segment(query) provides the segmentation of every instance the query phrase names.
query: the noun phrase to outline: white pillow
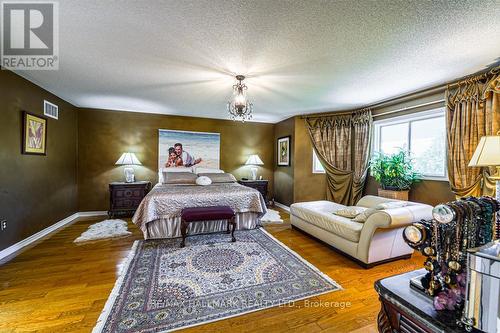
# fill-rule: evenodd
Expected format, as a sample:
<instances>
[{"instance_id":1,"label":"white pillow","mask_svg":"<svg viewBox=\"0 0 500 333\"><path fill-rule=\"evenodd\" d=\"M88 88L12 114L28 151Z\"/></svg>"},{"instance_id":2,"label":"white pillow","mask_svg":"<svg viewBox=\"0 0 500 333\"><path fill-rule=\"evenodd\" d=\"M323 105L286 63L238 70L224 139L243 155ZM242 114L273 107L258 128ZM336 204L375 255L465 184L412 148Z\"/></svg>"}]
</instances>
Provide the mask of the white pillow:
<instances>
[{"instance_id":1,"label":"white pillow","mask_svg":"<svg viewBox=\"0 0 500 333\"><path fill-rule=\"evenodd\" d=\"M238 181L236 179L232 174L228 173L215 173L217 174L211 173L199 173L198 176L200 177L205 176L211 179L212 183L233 183Z\"/></svg>"},{"instance_id":2,"label":"white pillow","mask_svg":"<svg viewBox=\"0 0 500 333\"><path fill-rule=\"evenodd\" d=\"M193 172L197 174L206 173L224 173L224 171L220 169L211 168L197 167L193 167Z\"/></svg>"},{"instance_id":3,"label":"white pillow","mask_svg":"<svg viewBox=\"0 0 500 333\"><path fill-rule=\"evenodd\" d=\"M377 212L379 211L377 210L372 208L368 208L358 215L352 219L353 221L363 223L372 215Z\"/></svg>"},{"instance_id":4,"label":"white pillow","mask_svg":"<svg viewBox=\"0 0 500 333\"><path fill-rule=\"evenodd\" d=\"M206 186L212 184L212 180L208 177L204 176L201 176L196 179L196 183L197 185Z\"/></svg>"},{"instance_id":5,"label":"white pillow","mask_svg":"<svg viewBox=\"0 0 500 333\"><path fill-rule=\"evenodd\" d=\"M382 210L395 208L399 208L403 207L408 206L408 202L404 201L394 201L390 202L380 203L373 208L377 210Z\"/></svg>"},{"instance_id":6,"label":"white pillow","mask_svg":"<svg viewBox=\"0 0 500 333\"><path fill-rule=\"evenodd\" d=\"M333 213L336 215L344 217L351 219L355 217L365 211L368 208L362 207L353 206L350 206L343 208L336 211Z\"/></svg>"}]
</instances>

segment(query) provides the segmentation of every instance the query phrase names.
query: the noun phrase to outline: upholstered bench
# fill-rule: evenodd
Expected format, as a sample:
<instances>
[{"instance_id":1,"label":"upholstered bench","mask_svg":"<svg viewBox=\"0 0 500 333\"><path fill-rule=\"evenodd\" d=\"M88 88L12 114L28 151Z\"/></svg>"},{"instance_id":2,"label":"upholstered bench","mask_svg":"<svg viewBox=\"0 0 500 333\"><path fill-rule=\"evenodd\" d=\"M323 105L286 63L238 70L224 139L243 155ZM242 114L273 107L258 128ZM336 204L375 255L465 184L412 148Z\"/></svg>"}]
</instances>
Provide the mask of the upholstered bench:
<instances>
[{"instance_id":1,"label":"upholstered bench","mask_svg":"<svg viewBox=\"0 0 500 333\"><path fill-rule=\"evenodd\" d=\"M230 225L232 226L231 233L231 241L235 243L236 239L234 233L236 226L235 217L235 213L230 206L212 206L210 207L194 207L184 208L181 213L181 229L182 241L180 246L181 248L185 246L185 239L187 235L187 229L190 223L209 221L227 220L227 233L230 233L229 229Z\"/></svg>"}]
</instances>

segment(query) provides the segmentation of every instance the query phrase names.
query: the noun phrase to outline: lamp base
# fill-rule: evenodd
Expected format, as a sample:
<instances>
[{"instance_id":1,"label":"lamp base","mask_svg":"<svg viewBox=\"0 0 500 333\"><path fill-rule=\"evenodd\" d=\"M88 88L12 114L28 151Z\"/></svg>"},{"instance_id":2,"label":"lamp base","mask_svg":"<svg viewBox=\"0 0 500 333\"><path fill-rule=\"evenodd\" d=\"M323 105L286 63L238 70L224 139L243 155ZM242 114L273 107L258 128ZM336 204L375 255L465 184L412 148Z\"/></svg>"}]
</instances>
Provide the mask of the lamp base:
<instances>
[{"instance_id":1,"label":"lamp base","mask_svg":"<svg viewBox=\"0 0 500 333\"><path fill-rule=\"evenodd\" d=\"M258 169L257 167L253 167L249 170L251 170L252 176L252 180L256 180L257 178L257 173Z\"/></svg>"},{"instance_id":2,"label":"lamp base","mask_svg":"<svg viewBox=\"0 0 500 333\"><path fill-rule=\"evenodd\" d=\"M124 168L125 182L127 183L131 183L135 181L135 178L134 171L133 167L126 167Z\"/></svg>"}]
</instances>

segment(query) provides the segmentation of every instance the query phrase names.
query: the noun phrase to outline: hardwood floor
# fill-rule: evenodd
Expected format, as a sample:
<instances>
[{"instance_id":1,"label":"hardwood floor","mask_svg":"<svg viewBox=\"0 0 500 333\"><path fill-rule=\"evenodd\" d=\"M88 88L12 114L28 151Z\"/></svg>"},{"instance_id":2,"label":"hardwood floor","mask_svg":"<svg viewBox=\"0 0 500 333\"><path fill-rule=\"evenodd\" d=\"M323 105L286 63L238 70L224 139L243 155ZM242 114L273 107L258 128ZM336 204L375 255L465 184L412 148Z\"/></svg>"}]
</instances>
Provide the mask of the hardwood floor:
<instances>
[{"instance_id":1,"label":"hardwood floor","mask_svg":"<svg viewBox=\"0 0 500 333\"><path fill-rule=\"evenodd\" d=\"M95 242L91 244L76 245L72 242L96 219L78 222L62 230L0 266L0 332L88 332L92 330L114 284L121 264L125 259L134 240L142 238L142 234L131 222L128 227L133 233L131 237ZM376 332L375 323L379 308L379 302L372 284L378 279L422 267L423 257L415 253L411 259L385 264L366 270L314 240L297 231L291 230L287 214L280 209L281 216L286 218L284 225L271 225L266 228L270 233L340 284L344 290L311 298L306 301L300 301L289 307L277 307L188 329L185 332L331 332Z\"/></svg>"}]
</instances>

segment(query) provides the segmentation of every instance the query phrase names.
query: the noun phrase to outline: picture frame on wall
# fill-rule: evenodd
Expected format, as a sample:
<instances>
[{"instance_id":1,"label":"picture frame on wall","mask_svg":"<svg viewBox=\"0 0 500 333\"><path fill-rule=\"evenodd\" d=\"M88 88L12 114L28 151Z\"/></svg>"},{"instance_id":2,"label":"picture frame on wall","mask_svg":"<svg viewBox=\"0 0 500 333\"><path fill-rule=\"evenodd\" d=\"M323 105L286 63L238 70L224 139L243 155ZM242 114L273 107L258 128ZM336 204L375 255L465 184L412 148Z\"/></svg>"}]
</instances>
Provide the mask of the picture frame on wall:
<instances>
[{"instance_id":1,"label":"picture frame on wall","mask_svg":"<svg viewBox=\"0 0 500 333\"><path fill-rule=\"evenodd\" d=\"M290 144L291 136L286 136L277 139L277 165L280 166L290 166L291 162L290 151Z\"/></svg>"},{"instance_id":2,"label":"picture frame on wall","mask_svg":"<svg viewBox=\"0 0 500 333\"><path fill-rule=\"evenodd\" d=\"M47 118L23 111L22 119L23 123L22 128L22 154L37 155L46 155L47 151Z\"/></svg>"}]
</instances>

